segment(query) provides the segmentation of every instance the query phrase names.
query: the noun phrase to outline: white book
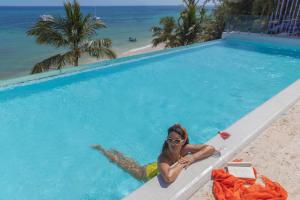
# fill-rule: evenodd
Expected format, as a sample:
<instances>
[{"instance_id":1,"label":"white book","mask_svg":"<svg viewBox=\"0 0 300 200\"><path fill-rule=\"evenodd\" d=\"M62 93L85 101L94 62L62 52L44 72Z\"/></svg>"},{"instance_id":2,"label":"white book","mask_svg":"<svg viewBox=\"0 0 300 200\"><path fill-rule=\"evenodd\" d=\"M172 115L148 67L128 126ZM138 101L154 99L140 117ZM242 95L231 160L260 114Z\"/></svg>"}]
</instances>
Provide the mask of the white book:
<instances>
[{"instance_id":1,"label":"white book","mask_svg":"<svg viewBox=\"0 0 300 200\"><path fill-rule=\"evenodd\" d=\"M253 179L257 178L255 176L254 170L251 164L252 163L246 162L230 162L228 163L227 164L227 169L229 173L230 174L236 177L241 178L248 178Z\"/></svg>"}]
</instances>

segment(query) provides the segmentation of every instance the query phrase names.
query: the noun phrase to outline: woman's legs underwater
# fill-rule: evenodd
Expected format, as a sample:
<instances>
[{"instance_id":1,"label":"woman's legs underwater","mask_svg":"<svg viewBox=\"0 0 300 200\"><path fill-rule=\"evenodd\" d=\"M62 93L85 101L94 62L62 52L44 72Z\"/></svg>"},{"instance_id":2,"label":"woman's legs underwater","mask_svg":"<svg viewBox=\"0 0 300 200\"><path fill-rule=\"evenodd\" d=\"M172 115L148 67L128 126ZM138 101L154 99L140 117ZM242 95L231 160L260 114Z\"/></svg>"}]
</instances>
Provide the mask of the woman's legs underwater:
<instances>
[{"instance_id":1,"label":"woman's legs underwater","mask_svg":"<svg viewBox=\"0 0 300 200\"><path fill-rule=\"evenodd\" d=\"M116 150L108 150L104 149L101 145L97 144L90 146L94 149L100 152L110 160L110 161L115 163L121 168L130 174L135 178L140 181L143 181L145 178L145 169L144 167L139 165L137 162L132 159L125 156L120 152L119 152Z\"/></svg>"}]
</instances>

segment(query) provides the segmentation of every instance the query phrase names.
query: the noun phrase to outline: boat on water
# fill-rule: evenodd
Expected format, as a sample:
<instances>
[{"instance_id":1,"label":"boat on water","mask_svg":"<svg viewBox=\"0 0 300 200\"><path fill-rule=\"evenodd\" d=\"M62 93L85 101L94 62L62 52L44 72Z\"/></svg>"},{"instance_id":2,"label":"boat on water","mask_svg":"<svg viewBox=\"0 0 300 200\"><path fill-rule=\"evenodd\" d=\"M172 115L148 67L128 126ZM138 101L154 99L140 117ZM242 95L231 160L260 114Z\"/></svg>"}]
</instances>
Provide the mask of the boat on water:
<instances>
[{"instance_id":1,"label":"boat on water","mask_svg":"<svg viewBox=\"0 0 300 200\"><path fill-rule=\"evenodd\" d=\"M97 16L95 16L94 15L93 20L101 20L101 18Z\"/></svg>"},{"instance_id":2,"label":"boat on water","mask_svg":"<svg viewBox=\"0 0 300 200\"><path fill-rule=\"evenodd\" d=\"M137 40L137 39L133 37L129 37L128 40L130 42L136 42Z\"/></svg>"},{"instance_id":3,"label":"boat on water","mask_svg":"<svg viewBox=\"0 0 300 200\"><path fill-rule=\"evenodd\" d=\"M53 21L54 19L55 18L51 15L41 15L40 18L41 21Z\"/></svg>"},{"instance_id":4,"label":"boat on water","mask_svg":"<svg viewBox=\"0 0 300 200\"><path fill-rule=\"evenodd\" d=\"M101 20L101 18L96 15L96 6L94 9L94 13L93 20L98 21L96 20Z\"/></svg>"}]
</instances>

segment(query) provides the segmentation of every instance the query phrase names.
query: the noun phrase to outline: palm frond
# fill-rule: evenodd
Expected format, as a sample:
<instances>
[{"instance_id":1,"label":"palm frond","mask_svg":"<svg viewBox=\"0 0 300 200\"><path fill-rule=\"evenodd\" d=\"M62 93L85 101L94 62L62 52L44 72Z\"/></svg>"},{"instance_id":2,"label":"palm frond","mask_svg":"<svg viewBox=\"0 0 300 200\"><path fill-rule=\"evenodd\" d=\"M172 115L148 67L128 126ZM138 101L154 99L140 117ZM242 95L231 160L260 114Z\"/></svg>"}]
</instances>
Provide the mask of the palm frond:
<instances>
[{"instance_id":1,"label":"palm frond","mask_svg":"<svg viewBox=\"0 0 300 200\"><path fill-rule=\"evenodd\" d=\"M73 7L70 1L66 1L64 4L65 14L66 12L66 18L70 21L72 21L73 15L73 11L72 7Z\"/></svg>"},{"instance_id":2,"label":"palm frond","mask_svg":"<svg viewBox=\"0 0 300 200\"><path fill-rule=\"evenodd\" d=\"M161 38L157 37L158 38L154 38L152 41L152 46L155 47L156 47L160 44L164 42L165 41Z\"/></svg>"},{"instance_id":3,"label":"palm frond","mask_svg":"<svg viewBox=\"0 0 300 200\"><path fill-rule=\"evenodd\" d=\"M36 64L33 68L31 72L32 74L37 73L46 72L44 71L49 71L50 68L53 67L57 69L60 69L68 63L69 64L73 64L74 60L74 53L71 51L64 54L58 54L44 60Z\"/></svg>"},{"instance_id":4,"label":"palm frond","mask_svg":"<svg viewBox=\"0 0 300 200\"><path fill-rule=\"evenodd\" d=\"M93 19L91 14L89 14L85 16L82 21L82 28L80 34L79 32L81 40L89 39L95 35L97 30L101 28L106 28L106 27L105 23L101 20L95 20Z\"/></svg>"},{"instance_id":5,"label":"palm frond","mask_svg":"<svg viewBox=\"0 0 300 200\"><path fill-rule=\"evenodd\" d=\"M40 44L47 44L52 45L57 47L64 46L68 45L68 41L64 34L64 20L61 18L55 18L51 21L44 21L40 20L32 27L27 31L27 35L32 36L36 36L36 42Z\"/></svg>"},{"instance_id":6,"label":"palm frond","mask_svg":"<svg viewBox=\"0 0 300 200\"><path fill-rule=\"evenodd\" d=\"M175 21L176 20L172 17L164 17L160 19L160 23L161 27L158 27L156 26L152 28L152 38L153 36L152 44L155 48L158 44L165 43L165 46L168 47L174 47L176 42L175 39L176 41L175 31L177 27Z\"/></svg>"},{"instance_id":7,"label":"palm frond","mask_svg":"<svg viewBox=\"0 0 300 200\"><path fill-rule=\"evenodd\" d=\"M83 48L83 52L85 52L89 54L90 56L100 58L116 58L117 56L116 54L111 48L112 43L110 39L102 39L98 40L95 40L87 42Z\"/></svg>"}]
</instances>

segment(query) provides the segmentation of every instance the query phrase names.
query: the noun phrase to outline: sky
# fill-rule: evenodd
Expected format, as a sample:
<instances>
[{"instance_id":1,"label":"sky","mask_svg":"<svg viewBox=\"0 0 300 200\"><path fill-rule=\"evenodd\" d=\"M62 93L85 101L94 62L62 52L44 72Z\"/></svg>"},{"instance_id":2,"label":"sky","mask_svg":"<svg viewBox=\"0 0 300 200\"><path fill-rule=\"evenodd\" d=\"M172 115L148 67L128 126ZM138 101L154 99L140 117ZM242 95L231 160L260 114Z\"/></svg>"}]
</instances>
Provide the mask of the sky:
<instances>
[{"instance_id":1,"label":"sky","mask_svg":"<svg viewBox=\"0 0 300 200\"><path fill-rule=\"evenodd\" d=\"M182 0L79 0L80 4L84 6L85 5L96 5L100 6L115 5L113 6L120 5L178 5L182 4ZM0 6L59 6L63 4L64 0L0 0Z\"/></svg>"}]
</instances>

